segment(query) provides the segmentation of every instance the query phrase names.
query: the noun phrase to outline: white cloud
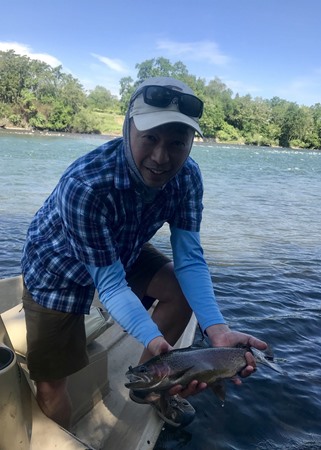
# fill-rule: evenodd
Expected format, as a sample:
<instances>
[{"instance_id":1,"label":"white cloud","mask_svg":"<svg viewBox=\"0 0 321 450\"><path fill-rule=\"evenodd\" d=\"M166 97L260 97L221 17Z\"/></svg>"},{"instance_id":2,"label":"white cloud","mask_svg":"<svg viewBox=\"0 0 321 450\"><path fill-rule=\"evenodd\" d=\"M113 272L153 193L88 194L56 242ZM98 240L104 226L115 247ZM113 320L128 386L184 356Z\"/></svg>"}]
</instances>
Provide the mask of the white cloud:
<instances>
[{"instance_id":1,"label":"white cloud","mask_svg":"<svg viewBox=\"0 0 321 450\"><path fill-rule=\"evenodd\" d=\"M171 56L183 57L187 60L200 61L204 61L211 64L222 66L226 65L230 60L228 56L223 54L220 50L218 46L215 42L208 41L190 42L179 42L168 40L161 40L157 42L157 49L164 50Z\"/></svg>"},{"instance_id":2,"label":"white cloud","mask_svg":"<svg viewBox=\"0 0 321 450\"><path fill-rule=\"evenodd\" d=\"M35 53L29 45L23 44L15 42L0 42L0 51L14 50L16 54L29 57L30 59L39 60L46 63L51 66L55 67L63 64L55 57L46 53Z\"/></svg>"},{"instance_id":3,"label":"white cloud","mask_svg":"<svg viewBox=\"0 0 321 450\"><path fill-rule=\"evenodd\" d=\"M96 58L101 62L114 71L121 73L124 73L128 71L128 70L125 65L121 61L116 59L112 59L107 57L92 53L91 55Z\"/></svg>"}]
</instances>

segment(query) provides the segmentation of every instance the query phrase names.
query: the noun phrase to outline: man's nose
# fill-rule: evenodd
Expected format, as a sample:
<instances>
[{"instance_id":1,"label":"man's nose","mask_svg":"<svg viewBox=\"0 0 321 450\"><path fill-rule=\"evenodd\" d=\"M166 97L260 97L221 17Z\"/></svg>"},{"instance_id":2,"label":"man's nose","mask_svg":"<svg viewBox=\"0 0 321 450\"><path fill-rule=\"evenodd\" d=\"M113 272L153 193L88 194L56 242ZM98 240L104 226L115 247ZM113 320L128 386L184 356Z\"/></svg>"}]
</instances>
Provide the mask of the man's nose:
<instances>
[{"instance_id":1,"label":"man's nose","mask_svg":"<svg viewBox=\"0 0 321 450\"><path fill-rule=\"evenodd\" d=\"M166 147L164 145L160 144L154 148L151 156L153 161L155 161L157 164L162 165L168 163L169 159L168 151Z\"/></svg>"}]
</instances>

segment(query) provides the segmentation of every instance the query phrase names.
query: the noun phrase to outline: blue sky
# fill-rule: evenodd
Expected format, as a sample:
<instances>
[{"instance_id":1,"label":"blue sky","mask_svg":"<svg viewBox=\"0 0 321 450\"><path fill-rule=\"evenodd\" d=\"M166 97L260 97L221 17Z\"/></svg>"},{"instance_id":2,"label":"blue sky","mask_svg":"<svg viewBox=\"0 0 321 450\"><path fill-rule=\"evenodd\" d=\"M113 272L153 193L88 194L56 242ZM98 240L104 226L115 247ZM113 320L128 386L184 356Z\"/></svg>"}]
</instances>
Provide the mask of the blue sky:
<instances>
[{"instance_id":1,"label":"blue sky","mask_svg":"<svg viewBox=\"0 0 321 450\"><path fill-rule=\"evenodd\" d=\"M119 94L119 80L126 75L136 79L137 72L135 65L151 58L164 57L173 62L182 61L190 73L208 80L218 77L236 94L267 98L276 96L308 106L321 102L321 0L93 0L16 0L1 2L0 15L0 50L14 49L18 53L41 59L52 65L60 64L89 90L98 85L104 86L114 94Z\"/></svg>"}]
</instances>

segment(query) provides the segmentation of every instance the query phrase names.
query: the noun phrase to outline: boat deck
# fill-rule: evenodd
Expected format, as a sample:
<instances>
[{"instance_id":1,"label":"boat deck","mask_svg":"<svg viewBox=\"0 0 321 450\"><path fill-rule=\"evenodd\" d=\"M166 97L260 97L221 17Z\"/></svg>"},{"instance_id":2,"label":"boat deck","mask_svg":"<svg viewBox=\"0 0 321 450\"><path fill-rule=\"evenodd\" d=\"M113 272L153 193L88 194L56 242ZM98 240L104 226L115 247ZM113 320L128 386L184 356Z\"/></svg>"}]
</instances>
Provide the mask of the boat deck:
<instances>
[{"instance_id":1,"label":"boat deck","mask_svg":"<svg viewBox=\"0 0 321 450\"><path fill-rule=\"evenodd\" d=\"M18 355L18 361L24 375L21 379L20 389L22 398L24 423L19 425L25 428L28 442L21 442L18 447L10 446L5 442L10 442L10 435L0 446L1 450L9 450L15 449L50 450L56 448L70 450L79 449L112 450L144 450L153 448L163 425L162 421L150 406L137 404L131 401L128 396L128 389L123 385L127 381L125 374L129 365L136 365L143 348L137 341L121 329L117 324L114 324L88 346L91 361L91 365L69 378L69 391L75 403L73 426L70 434L44 415L39 408L34 396L34 388L29 379L26 364L24 358ZM0 280L0 314L20 303L21 299L21 277L15 277L10 279ZM196 321L194 315L176 347L185 347L191 345L195 336ZM12 345L0 319L0 345ZM0 384L2 374L0 369Z\"/></svg>"}]
</instances>

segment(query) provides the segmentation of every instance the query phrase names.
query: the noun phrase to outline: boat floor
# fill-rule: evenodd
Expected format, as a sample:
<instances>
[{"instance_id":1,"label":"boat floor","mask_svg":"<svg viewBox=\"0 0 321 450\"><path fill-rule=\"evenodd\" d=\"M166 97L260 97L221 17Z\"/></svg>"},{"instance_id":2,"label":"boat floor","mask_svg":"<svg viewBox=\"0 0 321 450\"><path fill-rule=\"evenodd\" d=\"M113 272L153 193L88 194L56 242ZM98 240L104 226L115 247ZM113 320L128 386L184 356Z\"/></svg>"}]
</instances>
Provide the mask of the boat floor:
<instances>
[{"instance_id":1,"label":"boat floor","mask_svg":"<svg viewBox=\"0 0 321 450\"><path fill-rule=\"evenodd\" d=\"M93 407L74 424L70 433L63 429L44 415L37 404L32 387L32 382L24 382L24 398L29 400L24 400L24 413L32 416L25 419L32 424L29 431L30 445L21 449L29 448L33 450L51 450L56 448L60 450L88 449L101 450L144 450L153 448L161 430L163 422L149 405L136 404L129 399L128 390L123 384L127 381L125 374L129 365L136 365L144 347L117 325L116 323L96 339L96 343L107 349L107 365L108 387L103 398L98 390L93 400ZM191 345L195 336L196 321L194 315L176 347L185 347ZM4 280L0 280L0 299L8 286ZM28 381L28 374L25 362L20 363ZM80 395L86 395L86 381L82 385ZM25 404L29 401L29 407ZM7 310L10 305L6 305ZM6 448L2 450L10 450Z\"/></svg>"},{"instance_id":2,"label":"boat floor","mask_svg":"<svg viewBox=\"0 0 321 450\"><path fill-rule=\"evenodd\" d=\"M105 334L112 335L112 339L107 342L110 346L108 350L108 369L109 391L105 397L95 405L93 409L87 414L74 426L72 431L83 441L90 444L94 449L116 449L135 448L143 449L153 448L163 424L150 406L137 404L131 401L128 396L128 389L123 385L127 381L125 374L129 365L136 365L143 349L133 338L122 331L115 323ZM105 336L98 338L100 343Z\"/></svg>"}]
</instances>

